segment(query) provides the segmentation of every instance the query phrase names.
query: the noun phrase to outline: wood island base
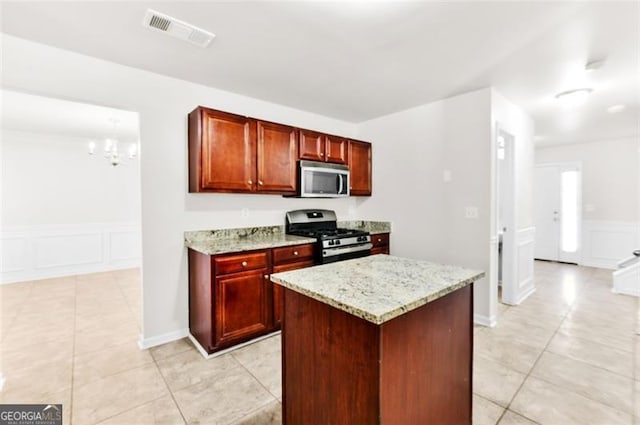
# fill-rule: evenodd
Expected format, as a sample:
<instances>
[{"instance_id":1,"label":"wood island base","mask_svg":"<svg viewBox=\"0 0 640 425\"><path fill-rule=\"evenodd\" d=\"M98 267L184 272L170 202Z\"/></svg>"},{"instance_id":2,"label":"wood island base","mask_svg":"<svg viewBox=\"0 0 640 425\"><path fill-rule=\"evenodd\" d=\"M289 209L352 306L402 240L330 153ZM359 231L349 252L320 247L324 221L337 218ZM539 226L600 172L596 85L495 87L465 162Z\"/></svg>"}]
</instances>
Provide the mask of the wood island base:
<instances>
[{"instance_id":1,"label":"wood island base","mask_svg":"<svg viewBox=\"0 0 640 425\"><path fill-rule=\"evenodd\" d=\"M472 411L473 307L473 285L470 284L441 298L379 325L370 322L284 287L284 313L282 333L283 391L283 425L442 425L471 424Z\"/></svg>"}]
</instances>

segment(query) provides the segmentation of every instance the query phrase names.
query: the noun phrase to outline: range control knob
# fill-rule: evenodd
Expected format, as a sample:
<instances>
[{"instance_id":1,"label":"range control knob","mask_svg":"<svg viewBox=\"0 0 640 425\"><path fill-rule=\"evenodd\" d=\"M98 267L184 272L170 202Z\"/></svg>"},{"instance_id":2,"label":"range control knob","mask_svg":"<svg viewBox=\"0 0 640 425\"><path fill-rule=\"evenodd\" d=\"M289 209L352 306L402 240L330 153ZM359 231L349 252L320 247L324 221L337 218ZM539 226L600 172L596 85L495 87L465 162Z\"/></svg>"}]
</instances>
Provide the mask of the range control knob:
<instances>
[{"instance_id":1,"label":"range control knob","mask_svg":"<svg viewBox=\"0 0 640 425\"><path fill-rule=\"evenodd\" d=\"M341 244L340 240L335 240L335 245L340 245Z\"/></svg>"},{"instance_id":2,"label":"range control knob","mask_svg":"<svg viewBox=\"0 0 640 425\"><path fill-rule=\"evenodd\" d=\"M330 240L329 242L328 240L328 245L334 245L335 243L335 241L334 240Z\"/></svg>"}]
</instances>

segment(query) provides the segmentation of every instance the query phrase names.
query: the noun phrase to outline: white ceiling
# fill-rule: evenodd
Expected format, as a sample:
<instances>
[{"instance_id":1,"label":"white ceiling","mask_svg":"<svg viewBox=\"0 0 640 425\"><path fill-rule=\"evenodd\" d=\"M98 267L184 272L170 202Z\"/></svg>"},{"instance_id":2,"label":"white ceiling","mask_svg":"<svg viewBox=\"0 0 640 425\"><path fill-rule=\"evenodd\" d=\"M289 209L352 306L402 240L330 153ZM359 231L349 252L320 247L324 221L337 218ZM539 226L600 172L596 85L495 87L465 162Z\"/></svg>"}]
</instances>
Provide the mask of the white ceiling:
<instances>
[{"instance_id":1,"label":"white ceiling","mask_svg":"<svg viewBox=\"0 0 640 425\"><path fill-rule=\"evenodd\" d=\"M0 90L0 99L2 103L2 129L75 138L79 141L86 142L90 140L100 141L114 136L119 140L130 143L137 143L139 137L138 114L134 112L40 96L7 90ZM117 124L114 128L113 120L117 120Z\"/></svg>"},{"instance_id":2,"label":"white ceiling","mask_svg":"<svg viewBox=\"0 0 640 425\"><path fill-rule=\"evenodd\" d=\"M2 30L11 34L69 50L353 122L358 122L490 85L534 116L539 144L562 143L640 136L640 2L370 2L354 1L333 2L63 2L2 2ZM206 50L146 29L140 24L148 7L216 33L214 41ZM561 108L553 98L555 93L589 84L595 90L585 105L572 109ZM601 70L586 76L583 66L590 59L607 59ZM627 109L617 115L607 114L606 107L626 103Z\"/></svg>"}]
</instances>

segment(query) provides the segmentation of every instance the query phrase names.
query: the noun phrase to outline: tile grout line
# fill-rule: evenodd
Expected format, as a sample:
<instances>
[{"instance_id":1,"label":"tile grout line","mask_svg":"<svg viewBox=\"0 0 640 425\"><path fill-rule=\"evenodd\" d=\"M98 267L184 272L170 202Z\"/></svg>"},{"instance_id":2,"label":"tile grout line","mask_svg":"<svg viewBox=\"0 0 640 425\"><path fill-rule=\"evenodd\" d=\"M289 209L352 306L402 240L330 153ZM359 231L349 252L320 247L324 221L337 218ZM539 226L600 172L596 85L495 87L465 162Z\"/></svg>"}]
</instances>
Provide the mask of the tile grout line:
<instances>
[{"instance_id":1,"label":"tile grout line","mask_svg":"<svg viewBox=\"0 0 640 425\"><path fill-rule=\"evenodd\" d=\"M584 287L579 291L579 295L576 299L563 318L556 330L551 337L536 360L527 374L523 382L515 393L506 409L509 410L511 404L516 397L536 366L543 354L546 352L561 356L587 365L626 379L631 379L632 385L634 378L617 373L593 364L561 354L555 353L552 351L548 351L548 346L556 335L571 312L575 311L575 302L580 298L584 296L584 291L587 282L592 279L592 275L586 279ZM604 405L616 411L628 414L627 412L600 400L596 400L589 396L573 391L573 390L549 381L543 378L533 376L533 378L541 380L545 382L559 387L597 403ZM612 348L605 345L586 338L575 337L601 346L607 348ZM530 419L521 413L516 411L512 411L528 419ZM635 417L634 413L631 413L631 417Z\"/></svg>"},{"instance_id":2,"label":"tile grout line","mask_svg":"<svg viewBox=\"0 0 640 425\"><path fill-rule=\"evenodd\" d=\"M77 321L77 302L78 280L77 274L74 278L75 279L74 286L74 309L73 332L73 338L71 356L72 356L71 373L71 384L69 414L69 419L70 425L74 424L73 423L73 406L75 383L74 384L75 366L75 347L76 343Z\"/></svg>"},{"instance_id":3,"label":"tile grout line","mask_svg":"<svg viewBox=\"0 0 640 425\"><path fill-rule=\"evenodd\" d=\"M161 370L157 360L150 351L150 355L152 358L153 362L167 389L184 423L185 424L189 424L180 406L175 397L174 393L170 387L164 375ZM168 358L171 356L167 357Z\"/></svg>"},{"instance_id":4,"label":"tile grout line","mask_svg":"<svg viewBox=\"0 0 640 425\"><path fill-rule=\"evenodd\" d=\"M522 382L518 388L515 392L502 414L496 423L499 424L506 412L510 410L531 421L538 423L532 419L520 412L510 409L511 405L521 390L525 383L531 376L531 372L534 370L540 359L547 350L548 346L556 335L569 314L573 310L574 306L572 305L562 317L562 319L554 332L549 339L529 370ZM581 297L584 288L582 288L579 293ZM577 301L578 297L577 296L574 302Z\"/></svg>"},{"instance_id":5,"label":"tile grout line","mask_svg":"<svg viewBox=\"0 0 640 425\"><path fill-rule=\"evenodd\" d=\"M276 402L280 400L280 398L275 395L263 384L261 380L257 377L245 366L243 362L241 362L231 351L230 355L257 381L271 396L275 398Z\"/></svg>"}]
</instances>

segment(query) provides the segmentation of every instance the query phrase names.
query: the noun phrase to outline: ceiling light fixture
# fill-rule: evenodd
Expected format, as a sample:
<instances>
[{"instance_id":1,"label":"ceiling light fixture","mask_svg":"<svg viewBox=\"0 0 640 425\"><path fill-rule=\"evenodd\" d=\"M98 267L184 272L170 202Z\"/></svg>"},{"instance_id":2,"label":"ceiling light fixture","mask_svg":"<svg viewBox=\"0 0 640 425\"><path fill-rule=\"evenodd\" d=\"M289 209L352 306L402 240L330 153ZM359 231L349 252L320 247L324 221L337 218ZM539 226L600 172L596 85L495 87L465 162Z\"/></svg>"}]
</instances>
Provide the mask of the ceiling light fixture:
<instances>
[{"instance_id":1,"label":"ceiling light fixture","mask_svg":"<svg viewBox=\"0 0 640 425\"><path fill-rule=\"evenodd\" d=\"M115 118L108 119L113 125L113 136L105 139L104 146L104 152L103 154L106 160L114 167L120 164L124 163L125 157L122 152L119 151L119 142L116 137L117 129L117 125L119 124L119 120ZM128 146L128 159L131 160L137 156L137 144L133 143ZM93 140L88 143L88 154L92 156L95 152L96 144Z\"/></svg>"},{"instance_id":2,"label":"ceiling light fixture","mask_svg":"<svg viewBox=\"0 0 640 425\"><path fill-rule=\"evenodd\" d=\"M613 105L607 108L607 112L611 114L614 114L623 111L626 107L626 106L622 104L617 104L619 105Z\"/></svg>"},{"instance_id":3,"label":"ceiling light fixture","mask_svg":"<svg viewBox=\"0 0 640 425\"><path fill-rule=\"evenodd\" d=\"M593 88L579 88L561 92L555 95L556 99L566 106L577 106L583 104L586 100L589 94L593 92Z\"/></svg>"},{"instance_id":4,"label":"ceiling light fixture","mask_svg":"<svg viewBox=\"0 0 640 425\"><path fill-rule=\"evenodd\" d=\"M590 72L598 70L604 65L605 61L603 60L595 60L588 62L585 66L585 70L586 72Z\"/></svg>"}]
</instances>

